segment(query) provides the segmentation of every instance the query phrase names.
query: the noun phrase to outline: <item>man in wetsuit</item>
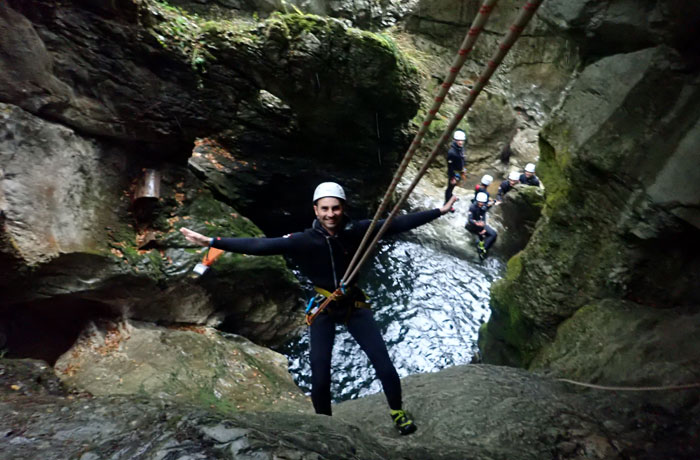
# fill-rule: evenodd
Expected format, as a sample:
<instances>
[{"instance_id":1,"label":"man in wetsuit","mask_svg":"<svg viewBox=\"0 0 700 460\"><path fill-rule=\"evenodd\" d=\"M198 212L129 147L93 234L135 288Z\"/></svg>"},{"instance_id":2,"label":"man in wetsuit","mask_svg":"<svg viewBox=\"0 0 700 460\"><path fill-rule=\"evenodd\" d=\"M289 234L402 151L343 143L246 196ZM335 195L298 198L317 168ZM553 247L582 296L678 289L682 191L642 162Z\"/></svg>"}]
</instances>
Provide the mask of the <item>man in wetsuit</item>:
<instances>
[{"instance_id":1,"label":"man in wetsuit","mask_svg":"<svg viewBox=\"0 0 700 460\"><path fill-rule=\"evenodd\" d=\"M475 186L475 192L474 197L472 201L473 204L476 200L476 195L481 192L485 193L487 197L487 203L489 207L493 204L490 203L490 195L488 191L488 187L493 181L493 177L487 174L482 177L480 183Z\"/></svg>"},{"instance_id":2,"label":"man in wetsuit","mask_svg":"<svg viewBox=\"0 0 700 460\"><path fill-rule=\"evenodd\" d=\"M516 171L512 171L506 180L502 181L499 187L496 200L497 204L503 201L505 195L520 182L520 174Z\"/></svg>"},{"instance_id":3,"label":"man in wetsuit","mask_svg":"<svg viewBox=\"0 0 700 460\"><path fill-rule=\"evenodd\" d=\"M462 179L464 175L465 162L464 155L464 147L466 140L466 133L460 130L456 130L453 135L453 141L447 153L447 164L448 168L447 172L448 184L445 193L445 203L451 198L455 187Z\"/></svg>"},{"instance_id":4,"label":"man in wetsuit","mask_svg":"<svg viewBox=\"0 0 700 460\"><path fill-rule=\"evenodd\" d=\"M470 232L477 235L479 239L477 244L477 248L480 259L486 259L488 251L495 241L497 237L497 232L492 228L486 224L486 214L489 209L487 203L489 198L485 193L481 192L476 195L475 201L470 207L468 213L468 219L465 228Z\"/></svg>"},{"instance_id":5,"label":"man in wetsuit","mask_svg":"<svg viewBox=\"0 0 700 460\"><path fill-rule=\"evenodd\" d=\"M532 163L528 163L525 167L525 173L521 174L519 179L522 184L533 186L539 186L540 182L538 178L535 174L535 165Z\"/></svg>"},{"instance_id":6,"label":"man in wetsuit","mask_svg":"<svg viewBox=\"0 0 700 460\"><path fill-rule=\"evenodd\" d=\"M335 183L327 182L319 185L314 192L313 205L316 218L311 228L279 238L211 238L182 227L181 231L187 240L201 246L208 246L232 252L255 255L274 255L279 254L288 256L314 284L318 290L335 291L366 231L370 224L370 220L352 221L344 214L346 198L343 188ZM344 324L370 360L382 384L391 412L391 418L401 435L413 433L416 429L416 425L402 408L402 396L399 376L389 357L386 346L371 312L366 306L364 293L353 282L346 289L346 294L331 303L313 322L310 327L312 383L312 401L317 414L331 415L331 355L337 324ZM453 197L440 208L396 216L385 235L391 235L410 230L434 220L449 211L457 198ZM381 220L376 229L383 225Z\"/></svg>"}]
</instances>

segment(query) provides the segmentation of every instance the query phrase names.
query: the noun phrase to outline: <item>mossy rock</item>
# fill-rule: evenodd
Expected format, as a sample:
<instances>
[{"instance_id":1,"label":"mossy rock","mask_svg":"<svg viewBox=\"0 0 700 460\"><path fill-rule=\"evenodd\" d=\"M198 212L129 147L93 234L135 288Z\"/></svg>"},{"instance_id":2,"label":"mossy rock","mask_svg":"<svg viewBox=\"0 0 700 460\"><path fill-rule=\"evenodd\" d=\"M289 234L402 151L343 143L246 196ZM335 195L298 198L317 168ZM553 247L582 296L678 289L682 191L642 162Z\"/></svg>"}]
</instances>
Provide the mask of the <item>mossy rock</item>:
<instances>
[{"instance_id":1,"label":"mossy rock","mask_svg":"<svg viewBox=\"0 0 700 460\"><path fill-rule=\"evenodd\" d=\"M130 322L121 324L105 323L87 330L70 350L61 357L56 364L57 375L71 390L88 391L95 396L140 395L192 404L229 414L244 411L270 411L308 413L312 411L309 400L294 383L287 369L286 358L272 351L255 345L243 337L222 333L210 328L199 326L164 328L145 323Z\"/></svg>"}]
</instances>

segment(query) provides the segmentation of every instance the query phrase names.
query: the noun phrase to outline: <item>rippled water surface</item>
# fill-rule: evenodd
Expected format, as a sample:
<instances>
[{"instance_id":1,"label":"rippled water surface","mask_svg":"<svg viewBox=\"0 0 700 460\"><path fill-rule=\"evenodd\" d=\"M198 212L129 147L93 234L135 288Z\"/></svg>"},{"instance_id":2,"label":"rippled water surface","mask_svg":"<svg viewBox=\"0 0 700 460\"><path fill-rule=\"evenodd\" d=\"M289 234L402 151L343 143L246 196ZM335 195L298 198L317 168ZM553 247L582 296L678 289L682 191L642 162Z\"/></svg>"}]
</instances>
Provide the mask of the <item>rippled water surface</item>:
<instances>
[{"instance_id":1,"label":"rippled water surface","mask_svg":"<svg viewBox=\"0 0 700 460\"><path fill-rule=\"evenodd\" d=\"M398 240L383 243L361 279L360 285L371 298L375 317L387 345L391 358L401 377L416 373L431 372L453 365L468 363L475 352L479 325L488 319L489 288L492 282L500 276L503 267L499 261L490 258L483 264L460 258L414 242ZM366 356L343 326L338 326L332 360L332 391L334 403L381 391L381 386ZM309 336L307 331L302 337L288 344L281 350L289 359L290 371L298 385L309 394L311 383L311 372L308 358Z\"/></svg>"}]
</instances>

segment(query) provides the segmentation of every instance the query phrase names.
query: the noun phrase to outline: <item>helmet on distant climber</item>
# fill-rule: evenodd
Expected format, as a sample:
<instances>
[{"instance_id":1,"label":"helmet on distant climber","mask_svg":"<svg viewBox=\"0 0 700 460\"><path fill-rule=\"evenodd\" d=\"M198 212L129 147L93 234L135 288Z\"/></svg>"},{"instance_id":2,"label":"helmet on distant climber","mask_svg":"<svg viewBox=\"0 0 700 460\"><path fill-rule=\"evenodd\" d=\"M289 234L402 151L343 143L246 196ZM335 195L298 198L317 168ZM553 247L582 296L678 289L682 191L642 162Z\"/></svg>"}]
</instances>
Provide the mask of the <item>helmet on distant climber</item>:
<instances>
[{"instance_id":1,"label":"helmet on distant climber","mask_svg":"<svg viewBox=\"0 0 700 460\"><path fill-rule=\"evenodd\" d=\"M490 175L486 174L481 178L481 182L482 184L487 186L491 184L493 180L493 177Z\"/></svg>"},{"instance_id":2,"label":"helmet on distant climber","mask_svg":"<svg viewBox=\"0 0 700 460\"><path fill-rule=\"evenodd\" d=\"M345 201L346 197L345 193L343 189L339 184L332 182L325 182L318 185L315 190L313 196L313 202L315 203L318 199L326 197L334 197Z\"/></svg>"},{"instance_id":3,"label":"helmet on distant climber","mask_svg":"<svg viewBox=\"0 0 700 460\"><path fill-rule=\"evenodd\" d=\"M479 192L476 196L476 201L480 203L486 203L488 200L488 196L487 194L483 192Z\"/></svg>"},{"instance_id":4,"label":"helmet on distant climber","mask_svg":"<svg viewBox=\"0 0 700 460\"><path fill-rule=\"evenodd\" d=\"M528 163L525 167L525 172L534 173L535 171L535 165L532 163Z\"/></svg>"},{"instance_id":5,"label":"helmet on distant climber","mask_svg":"<svg viewBox=\"0 0 700 460\"><path fill-rule=\"evenodd\" d=\"M520 175L517 171L513 171L509 173L508 180L513 181L518 181L520 177Z\"/></svg>"},{"instance_id":6,"label":"helmet on distant climber","mask_svg":"<svg viewBox=\"0 0 700 460\"><path fill-rule=\"evenodd\" d=\"M456 130L453 134L453 139L456 141L465 141L466 139L466 134L464 131L460 130Z\"/></svg>"}]
</instances>

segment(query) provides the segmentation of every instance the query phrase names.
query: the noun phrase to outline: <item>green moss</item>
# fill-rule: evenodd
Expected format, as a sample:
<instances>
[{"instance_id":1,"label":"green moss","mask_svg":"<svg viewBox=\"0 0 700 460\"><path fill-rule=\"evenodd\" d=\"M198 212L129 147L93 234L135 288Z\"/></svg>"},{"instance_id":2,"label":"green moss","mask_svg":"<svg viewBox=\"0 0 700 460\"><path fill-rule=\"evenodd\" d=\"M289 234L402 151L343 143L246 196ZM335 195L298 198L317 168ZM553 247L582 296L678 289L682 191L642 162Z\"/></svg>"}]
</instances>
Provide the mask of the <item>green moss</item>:
<instances>
[{"instance_id":1,"label":"green moss","mask_svg":"<svg viewBox=\"0 0 700 460\"><path fill-rule=\"evenodd\" d=\"M539 141L540 157L538 163L538 173L546 187L546 206L543 212L547 215L551 215L554 210L561 205L570 202L571 184L567 177L566 168L570 161L570 151L557 152L541 135Z\"/></svg>"},{"instance_id":2,"label":"green moss","mask_svg":"<svg viewBox=\"0 0 700 460\"><path fill-rule=\"evenodd\" d=\"M234 403L224 398L217 398L214 393L212 388L206 387L200 387L198 390L195 398L197 403L207 408L212 409L225 414L232 414L239 412Z\"/></svg>"},{"instance_id":3,"label":"green moss","mask_svg":"<svg viewBox=\"0 0 700 460\"><path fill-rule=\"evenodd\" d=\"M320 34L332 32L332 28L329 21L322 17L310 14L298 13L285 14L279 13L274 13L265 23L276 23L281 22L289 33L290 38L299 36L304 33Z\"/></svg>"},{"instance_id":4,"label":"green moss","mask_svg":"<svg viewBox=\"0 0 700 460\"><path fill-rule=\"evenodd\" d=\"M534 356L535 352L531 342L533 331L533 323L522 312L523 305L521 297L515 287L523 271L522 252L512 257L508 262L505 278L498 281L491 286L491 305L493 313L487 325L480 328L480 346L482 350L495 342L501 342L505 348L500 352L502 356L500 364L526 366Z\"/></svg>"},{"instance_id":5,"label":"green moss","mask_svg":"<svg viewBox=\"0 0 700 460\"><path fill-rule=\"evenodd\" d=\"M522 260L521 258L522 252L520 252L511 257L507 263L507 269L505 277L507 281L511 282L519 277L522 271Z\"/></svg>"},{"instance_id":6,"label":"green moss","mask_svg":"<svg viewBox=\"0 0 700 460\"><path fill-rule=\"evenodd\" d=\"M172 6L163 1L154 1L148 4L151 13L162 20L153 26L150 33L163 48L177 53L184 57L192 69L198 74L206 73L210 64L216 60L214 52L226 42L232 43L249 42L251 38L252 24L244 21L218 20L206 20L181 8Z\"/></svg>"}]
</instances>

